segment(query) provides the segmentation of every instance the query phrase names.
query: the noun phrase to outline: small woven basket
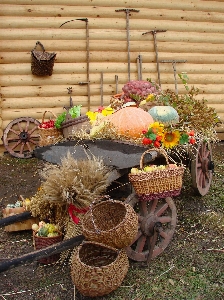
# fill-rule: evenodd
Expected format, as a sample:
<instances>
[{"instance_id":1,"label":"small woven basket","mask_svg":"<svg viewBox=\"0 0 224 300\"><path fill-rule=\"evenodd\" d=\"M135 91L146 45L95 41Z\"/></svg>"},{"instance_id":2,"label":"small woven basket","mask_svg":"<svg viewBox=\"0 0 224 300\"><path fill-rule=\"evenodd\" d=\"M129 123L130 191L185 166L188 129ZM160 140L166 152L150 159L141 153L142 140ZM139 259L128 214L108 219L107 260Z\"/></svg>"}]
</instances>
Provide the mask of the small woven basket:
<instances>
[{"instance_id":1,"label":"small woven basket","mask_svg":"<svg viewBox=\"0 0 224 300\"><path fill-rule=\"evenodd\" d=\"M66 138L71 137L76 132L82 130L86 131L86 130L90 129L91 126L89 120L87 116L81 116L76 118L72 118L68 113L66 116L66 120L62 123L61 128L63 132L63 136Z\"/></svg>"},{"instance_id":2,"label":"small woven basket","mask_svg":"<svg viewBox=\"0 0 224 300\"><path fill-rule=\"evenodd\" d=\"M124 249L119 250L99 243L89 241L85 241L77 248L71 260L71 274L72 280L74 284L77 289L82 295L90 297L94 297L106 295L118 288L120 286L128 271L129 263L127 255Z\"/></svg>"},{"instance_id":3,"label":"small woven basket","mask_svg":"<svg viewBox=\"0 0 224 300\"><path fill-rule=\"evenodd\" d=\"M99 203L90 205L89 211L83 216L82 221L82 227L83 235L89 240L98 242L119 249L124 248L131 245L138 232L138 217L135 211L130 205L117 200L107 200Z\"/></svg>"},{"instance_id":4,"label":"small woven basket","mask_svg":"<svg viewBox=\"0 0 224 300\"><path fill-rule=\"evenodd\" d=\"M143 172L135 174L128 173L130 182L131 182L140 201L148 201L163 198L175 196L179 195L181 191L182 185L182 179L184 172L185 168L182 166L177 166L173 168L168 167L168 168L160 170L156 170L151 172ZM166 164L169 166L169 163L167 154L163 149L151 149L144 152L141 157L140 162L140 169L143 169L143 161L145 154L149 153L153 150L158 152L164 156L166 160Z\"/></svg>"},{"instance_id":5,"label":"small woven basket","mask_svg":"<svg viewBox=\"0 0 224 300\"><path fill-rule=\"evenodd\" d=\"M41 147L56 143L58 140L61 135L62 137L62 133L61 130L54 127L55 128L51 128L45 129L47 128L42 128L38 127L39 139L39 146ZM50 111L45 111L42 118L42 123L44 122L46 113L48 112L52 114L55 119L58 117L52 112Z\"/></svg>"},{"instance_id":6,"label":"small woven basket","mask_svg":"<svg viewBox=\"0 0 224 300\"><path fill-rule=\"evenodd\" d=\"M43 45L38 40L33 50L31 52L31 70L33 75L41 76L45 76L47 75L51 76L53 71L54 61L55 61L56 53L53 53L45 52L45 49ZM40 46L42 50L40 51L36 50L36 49L38 45Z\"/></svg>"},{"instance_id":7,"label":"small woven basket","mask_svg":"<svg viewBox=\"0 0 224 300\"><path fill-rule=\"evenodd\" d=\"M50 237L45 237L37 236L36 233L38 232L34 231L33 232L33 240L34 248L35 250L39 250L47 247L57 243L61 242L63 236L61 232L58 232L58 236ZM60 257L60 253L45 257L47 258L42 258L38 260L41 263L46 264L50 264L56 262Z\"/></svg>"}]
</instances>

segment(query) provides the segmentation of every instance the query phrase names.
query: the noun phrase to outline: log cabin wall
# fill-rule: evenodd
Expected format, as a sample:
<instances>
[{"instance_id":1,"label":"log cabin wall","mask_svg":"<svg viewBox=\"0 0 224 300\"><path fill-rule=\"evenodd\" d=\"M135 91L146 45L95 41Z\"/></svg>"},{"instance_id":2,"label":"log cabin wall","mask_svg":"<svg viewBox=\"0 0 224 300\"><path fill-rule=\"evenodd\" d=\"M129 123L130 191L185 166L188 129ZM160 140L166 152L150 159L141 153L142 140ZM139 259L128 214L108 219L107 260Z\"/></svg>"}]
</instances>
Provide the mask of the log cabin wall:
<instances>
[{"instance_id":1,"label":"log cabin wall","mask_svg":"<svg viewBox=\"0 0 224 300\"><path fill-rule=\"evenodd\" d=\"M147 0L74 0L1 0L0 9L0 81L1 89L0 112L0 138L3 134L3 131L10 121L20 117L29 116L41 121L44 111L49 110L57 115L62 112L64 106L69 106L68 88L72 87L73 104L82 104L82 115L89 109L93 110L102 104L109 105L111 95L121 91L122 87L129 79L134 80L138 79L138 60L142 57L142 79L150 78L158 82L158 76L153 34L148 31L156 30L156 41L162 90L168 88L175 90L174 65L162 60L187 60L176 64L176 73L187 72L189 79L189 86L193 85L201 90L198 98L206 98L210 106L214 107L223 122L224 113L224 1L207 1L199 0L183 1L175 0L169 1ZM57 52L52 76L36 76L31 73L30 51L34 48L36 41L40 41L44 46L47 52ZM184 88L178 78L177 84L179 93L184 93ZM129 16L125 11L128 7L131 11Z\"/></svg>"}]
</instances>

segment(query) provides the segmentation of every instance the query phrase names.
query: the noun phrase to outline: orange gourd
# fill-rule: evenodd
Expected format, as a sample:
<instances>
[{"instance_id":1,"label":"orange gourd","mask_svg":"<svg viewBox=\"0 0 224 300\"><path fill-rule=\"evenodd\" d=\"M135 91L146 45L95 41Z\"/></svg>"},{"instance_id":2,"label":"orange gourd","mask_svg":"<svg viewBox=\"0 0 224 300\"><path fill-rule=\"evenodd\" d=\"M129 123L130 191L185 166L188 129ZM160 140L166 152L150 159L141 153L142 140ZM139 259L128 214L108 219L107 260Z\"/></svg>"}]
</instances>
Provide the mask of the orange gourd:
<instances>
[{"instance_id":1,"label":"orange gourd","mask_svg":"<svg viewBox=\"0 0 224 300\"><path fill-rule=\"evenodd\" d=\"M122 108L114 113L107 117L107 119L117 131L118 134L128 136L132 138L137 138L141 137L142 131L147 129L150 124L154 122L153 118L151 117L149 113L140 108L131 106L127 106L127 107Z\"/></svg>"}]
</instances>

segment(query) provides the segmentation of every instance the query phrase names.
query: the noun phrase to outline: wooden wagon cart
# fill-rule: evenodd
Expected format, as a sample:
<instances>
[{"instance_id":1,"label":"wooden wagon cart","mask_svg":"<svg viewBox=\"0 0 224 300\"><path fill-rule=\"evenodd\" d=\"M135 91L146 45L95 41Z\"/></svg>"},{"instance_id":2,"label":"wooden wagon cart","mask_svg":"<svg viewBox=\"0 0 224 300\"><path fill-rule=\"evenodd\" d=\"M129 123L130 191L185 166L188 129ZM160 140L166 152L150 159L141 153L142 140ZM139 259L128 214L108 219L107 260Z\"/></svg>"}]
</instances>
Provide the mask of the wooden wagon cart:
<instances>
[{"instance_id":1,"label":"wooden wagon cart","mask_svg":"<svg viewBox=\"0 0 224 300\"><path fill-rule=\"evenodd\" d=\"M137 236L130 246L125 249L129 258L135 261L148 262L163 252L170 242L175 231L177 220L177 213L175 204L172 197L167 197L150 201L139 201L128 180L128 174L131 168L139 165L140 158L146 149L144 146L135 145L111 140L72 140L56 144L43 147L37 147L33 150L29 148L25 150L24 143L25 134L29 143L35 135L35 129L38 124L36 120L31 121L30 118L22 118L22 122L26 124L22 130L21 118L17 121L17 131L11 128L16 124L16 121L9 125L4 136L6 147L12 155L22 158L30 157L34 155L38 158L54 164L60 164L61 159L65 156L68 151L73 155L75 159L85 159L87 150L96 157L101 157L106 165L112 167L113 170L110 177L111 184L121 180L128 188L128 192L121 195L125 202L131 205L138 214L139 223ZM186 155L184 163L190 169L193 187L198 194L204 196L209 190L212 180L212 175L214 167L212 156L211 144L204 142L198 144L196 152L193 157ZM13 266L19 265L25 261L35 259L64 251L65 249L72 248L80 244L84 237L78 236L70 240L64 241L52 247L48 247L46 251L40 250L16 259L4 262L0 264L0 271L3 271ZM149 163L153 161L160 162L164 159L156 151L152 150L145 157L145 163ZM0 220L0 226L5 226L15 222L15 217L10 217ZM24 213L16 216L16 221L27 219L31 216L29 212ZM13 132L17 137L14 142L17 147L11 146L12 138L7 136L7 132ZM14 151L20 144L19 157Z\"/></svg>"}]
</instances>

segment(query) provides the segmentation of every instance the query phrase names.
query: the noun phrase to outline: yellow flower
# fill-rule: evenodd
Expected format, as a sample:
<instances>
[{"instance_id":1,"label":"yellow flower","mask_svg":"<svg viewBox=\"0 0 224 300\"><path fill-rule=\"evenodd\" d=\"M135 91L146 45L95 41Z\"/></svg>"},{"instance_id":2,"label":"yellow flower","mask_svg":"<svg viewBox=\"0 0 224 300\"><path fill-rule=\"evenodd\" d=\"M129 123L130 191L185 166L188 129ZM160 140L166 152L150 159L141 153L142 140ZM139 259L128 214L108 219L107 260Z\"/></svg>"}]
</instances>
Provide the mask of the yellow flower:
<instances>
[{"instance_id":1,"label":"yellow flower","mask_svg":"<svg viewBox=\"0 0 224 300\"><path fill-rule=\"evenodd\" d=\"M113 114L114 110L114 109L110 107L106 107L108 108L103 109L101 113L102 113L103 116L107 116Z\"/></svg>"},{"instance_id":2,"label":"yellow flower","mask_svg":"<svg viewBox=\"0 0 224 300\"><path fill-rule=\"evenodd\" d=\"M91 123L94 123L92 122L96 121L98 113L99 112L96 112L88 111L86 114L88 117Z\"/></svg>"},{"instance_id":3,"label":"yellow flower","mask_svg":"<svg viewBox=\"0 0 224 300\"><path fill-rule=\"evenodd\" d=\"M162 139L162 144L164 148L172 148L176 146L179 142L180 138L180 132L178 131L173 131L171 132L165 132Z\"/></svg>"},{"instance_id":4,"label":"yellow flower","mask_svg":"<svg viewBox=\"0 0 224 300\"><path fill-rule=\"evenodd\" d=\"M149 130L150 128L155 129L156 132L154 133L162 134L164 129L164 125L163 124L158 122L155 122L149 125Z\"/></svg>"},{"instance_id":5,"label":"yellow flower","mask_svg":"<svg viewBox=\"0 0 224 300\"><path fill-rule=\"evenodd\" d=\"M153 94L149 94L145 100L146 100L146 102L154 101L155 97Z\"/></svg>"}]
</instances>

